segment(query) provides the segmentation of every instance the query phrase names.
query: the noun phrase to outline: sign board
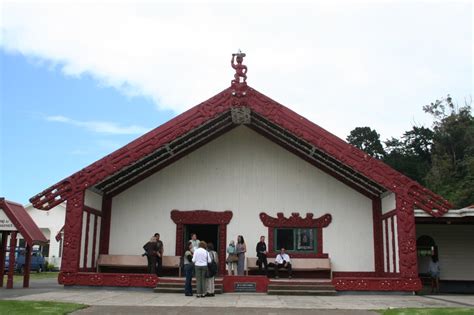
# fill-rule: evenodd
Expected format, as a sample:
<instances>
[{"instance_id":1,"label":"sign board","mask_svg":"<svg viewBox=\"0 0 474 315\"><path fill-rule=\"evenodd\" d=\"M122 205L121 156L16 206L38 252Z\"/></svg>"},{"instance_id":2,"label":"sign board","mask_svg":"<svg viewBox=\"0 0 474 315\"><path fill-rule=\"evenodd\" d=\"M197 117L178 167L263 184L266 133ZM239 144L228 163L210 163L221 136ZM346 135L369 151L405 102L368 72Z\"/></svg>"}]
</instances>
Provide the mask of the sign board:
<instances>
[{"instance_id":1,"label":"sign board","mask_svg":"<svg viewBox=\"0 0 474 315\"><path fill-rule=\"evenodd\" d=\"M256 292L256 282L237 282L235 283L234 284L234 292Z\"/></svg>"},{"instance_id":2,"label":"sign board","mask_svg":"<svg viewBox=\"0 0 474 315\"><path fill-rule=\"evenodd\" d=\"M0 231L17 231L17 229L10 220L3 210L3 209L0 208Z\"/></svg>"}]
</instances>

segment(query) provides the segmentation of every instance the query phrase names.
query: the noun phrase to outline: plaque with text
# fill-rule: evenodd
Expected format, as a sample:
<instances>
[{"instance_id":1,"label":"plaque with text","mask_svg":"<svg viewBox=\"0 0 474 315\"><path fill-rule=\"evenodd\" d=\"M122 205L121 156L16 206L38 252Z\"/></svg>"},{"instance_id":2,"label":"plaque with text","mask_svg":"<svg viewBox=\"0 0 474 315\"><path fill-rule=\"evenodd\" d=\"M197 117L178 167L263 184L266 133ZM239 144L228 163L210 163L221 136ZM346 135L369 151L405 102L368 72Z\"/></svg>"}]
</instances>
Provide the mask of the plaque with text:
<instances>
[{"instance_id":1,"label":"plaque with text","mask_svg":"<svg viewBox=\"0 0 474 315\"><path fill-rule=\"evenodd\" d=\"M234 292L256 292L256 282L237 282L235 283L234 284Z\"/></svg>"}]
</instances>

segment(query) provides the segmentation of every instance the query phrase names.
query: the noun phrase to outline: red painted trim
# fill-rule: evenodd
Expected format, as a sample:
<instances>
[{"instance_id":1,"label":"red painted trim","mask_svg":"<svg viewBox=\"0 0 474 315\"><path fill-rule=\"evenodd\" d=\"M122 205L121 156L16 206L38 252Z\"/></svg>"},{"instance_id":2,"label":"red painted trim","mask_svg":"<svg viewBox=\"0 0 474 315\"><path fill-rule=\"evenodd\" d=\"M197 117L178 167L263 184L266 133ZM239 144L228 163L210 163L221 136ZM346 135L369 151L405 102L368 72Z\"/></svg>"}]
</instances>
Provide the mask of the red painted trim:
<instances>
[{"instance_id":1,"label":"red painted trim","mask_svg":"<svg viewBox=\"0 0 474 315\"><path fill-rule=\"evenodd\" d=\"M61 271L66 272L77 272L79 269L81 242L82 231L83 215L84 191L78 191L68 201L66 207L66 215L64 229L63 247Z\"/></svg>"},{"instance_id":2,"label":"red painted trim","mask_svg":"<svg viewBox=\"0 0 474 315\"><path fill-rule=\"evenodd\" d=\"M278 250L274 248L274 229L277 228L287 227L296 228L317 228L318 233L317 248L317 253L292 253L291 256L295 258L327 258L329 254L323 253L323 236L322 229L330 224L332 219L331 214L326 214L313 220L313 213L307 213L305 218L302 218L299 213L292 213L290 217L285 218L283 213L279 212L276 218L270 216L263 212L261 212L259 216L264 226L268 228L268 257L276 257Z\"/></svg>"},{"instance_id":3,"label":"red painted trim","mask_svg":"<svg viewBox=\"0 0 474 315\"><path fill-rule=\"evenodd\" d=\"M385 267L386 265L386 271L384 267L384 270L386 272L390 272L389 248L388 231L388 223L386 218L384 221L383 219L385 234L385 258L386 262Z\"/></svg>"},{"instance_id":4,"label":"red painted trim","mask_svg":"<svg viewBox=\"0 0 474 315\"><path fill-rule=\"evenodd\" d=\"M127 287L147 287L151 288L156 287L159 278L155 275L149 274L128 274L106 273L98 273L78 272L74 273L64 272L60 272L58 278L58 283L67 286L75 285L92 286L104 286Z\"/></svg>"},{"instance_id":5,"label":"red painted trim","mask_svg":"<svg viewBox=\"0 0 474 315\"><path fill-rule=\"evenodd\" d=\"M9 266L8 273L6 289L12 289L13 287L13 282L15 263L15 252L17 240L17 233L18 232L14 231L10 233L10 243L9 262ZM3 272L2 275L3 277Z\"/></svg>"},{"instance_id":6,"label":"red painted trim","mask_svg":"<svg viewBox=\"0 0 474 315\"><path fill-rule=\"evenodd\" d=\"M110 233L111 215L112 215L111 211L112 207L112 198L109 196L103 195L102 207L103 215L101 219L100 240L99 250L99 254L108 254L109 249Z\"/></svg>"},{"instance_id":7,"label":"red painted trim","mask_svg":"<svg viewBox=\"0 0 474 315\"><path fill-rule=\"evenodd\" d=\"M23 285L24 288L28 288L29 286L30 275L31 265L31 257L32 253L31 249L32 249L30 244L27 243L25 247L25 264L24 268Z\"/></svg>"},{"instance_id":8,"label":"red painted trim","mask_svg":"<svg viewBox=\"0 0 474 315\"><path fill-rule=\"evenodd\" d=\"M335 277L342 278L367 278L376 277L378 276L376 272L366 272L352 271L348 271L340 272L334 271L333 273L332 271L333 278L337 278Z\"/></svg>"},{"instance_id":9,"label":"red painted trim","mask_svg":"<svg viewBox=\"0 0 474 315\"><path fill-rule=\"evenodd\" d=\"M376 277L372 278L368 277L334 277L332 282L335 287L337 291L408 291L412 292L421 290L422 284L419 278L404 278L398 277L394 278L386 277Z\"/></svg>"},{"instance_id":10,"label":"red painted trim","mask_svg":"<svg viewBox=\"0 0 474 315\"><path fill-rule=\"evenodd\" d=\"M384 271L383 255L383 233L382 228L383 230L381 215L381 209L382 207L381 198L373 198L372 201L372 207L373 229L374 251L374 268L377 275L382 275Z\"/></svg>"},{"instance_id":11,"label":"red painted trim","mask_svg":"<svg viewBox=\"0 0 474 315\"><path fill-rule=\"evenodd\" d=\"M98 220L98 219L100 216L95 215L94 218L94 227L93 240L93 244L91 262L91 267L95 269L96 267L96 257L97 239Z\"/></svg>"},{"instance_id":12,"label":"red painted trim","mask_svg":"<svg viewBox=\"0 0 474 315\"><path fill-rule=\"evenodd\" d=\"M223 277L223 291L227 293L228 292L235 292L235 283L255 283L256 287L256 292L262 293L268 291L268 285L271 281L265 276L227 276L227 275Z\"/></svg>"},{"instance_id":13,"label":"red painted trim","mask_svg":"<svg viewBox=\"0 0 474 315\"><path fill-rule=\"evenodd\" d=\"M83 267L83 268L87 268L88 249L89 243L89 238L90 220L91 212L87 210L91 210L90 209L89 207L85 208L84 206L84 210L86 211L86 229L84 239L84 243L83 247L84 247Z\"/></svg>"},{"instance_id":14,"label":"red painted trim","mask_svg":"<svg viewBox=\"0 0 474 315\"><path fill-rule=\"evenodd\" d=\"M97 216L102 216L102 212L99 210L89 206L85 205L84 206L84 210L91 213L92 214L96 215Z\"/></svg>"},{"instance_id":15,"label":"red painted trim","mask_svg":"<svg viewBox=\"0 0 474 315\"><path fill-rule=\"evenodd\" d=\"M0 247L0 270L5 270L5 260L7 249L7 240L9 232L3 231L1 233L2 237L2 241ZM2 276L0 278L0 287L3 287L4 277L2 272Z\"/></svg>"},{"instance_id":16,"label":"red painted trim","mask_svg":"<svg viewBox=\"0 0 474 315\"><path fill-rule=\"evenodd\" d=\"M396 257L395 240L395 225L394 223L395 217L391 217L390 219L391 223L391 227L392 235L391 239L392 243L392 251L393 269L393 273L396 273Z\"/></svg>"},{"instance_id":17,"label":"red painted trim","mask_svg":"<svg viewBox=\"0 0 474 315\"><path fill-rule=\"evenodd\" d=\"M405 278L414 278L418 276L417 256L416 247L416 237L414 211L413 204L408 200L401 196L397 196L396 198L397 216L396 214L397 222L399 261L399 267L401 276Z\"/></svg>"},{"instance_id":18,"label":"red painted trim","mask_svg":"<svg viewBox=\"0 0 474 315\"><path fill-rule=\"evenodd\" d=\"M300 139L306 142L350 168L381 186L391 190L396 194L403 196L406 200L434 216L441 216L451 208L451 204L444 199L380 161L351 145L308 120L250 87L246 85L238 88L231 87L223 91L212 98L194 107L116 151L112 153L38 194L30 199L35 208L47 210L66 200L78 191L82 191L101 182L108 177L123 169L132 165L161 147L182 136L234 107L245 107Z\"/></svg>"},{"instance_id":19,"label":"red painted trim","mask_svg":"<svg viewBox=\"0 0 474 315\"><path fill-rule=\"evenodd\" d=\"M391 217L396 215L396 209L394 209L390 211L383 214L382 213L382 217L380 218L384 219L387 219Z\"/></svg>"},{"instance_id":20,"label":"red painted trim","mask_svg":"<svg viewBox=\"0 0 474 315\"><path fill-rule=\"evenodd\" d=\"M175 250L176 256L182 256L184 253L183 233L185 224L215 224L219 225L219 247L218 251L219 259L219 270L220 274L225 274L225 265L227 237L227 226L232 218L233 214L232 211L228 210L221 212L202 210L182 211L176 210L172 210L170 216L173 221L176 225L176 246Z\"/></svg>"}]
</instances>

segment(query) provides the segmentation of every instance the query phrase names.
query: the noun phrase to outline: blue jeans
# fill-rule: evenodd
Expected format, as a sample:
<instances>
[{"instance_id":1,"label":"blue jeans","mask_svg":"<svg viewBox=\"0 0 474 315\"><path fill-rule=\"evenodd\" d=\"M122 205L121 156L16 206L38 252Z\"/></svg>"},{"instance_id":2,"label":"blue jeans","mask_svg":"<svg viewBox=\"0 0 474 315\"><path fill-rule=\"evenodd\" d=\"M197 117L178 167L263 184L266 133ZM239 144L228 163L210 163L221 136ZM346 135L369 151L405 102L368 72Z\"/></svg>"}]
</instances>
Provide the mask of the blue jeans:
<instances>
[{"instance_id":1,"label":"blue jeans","mask_svg":"<svg viewBox=\"0 0 474 315\"><path fill-rule=\"evenodd\" d=\"M191 264L186 264L184 265L185 277L185 294L188 295L192 295L192 284L193 266L194 268L193 264L189 263Z\"/></svg>"}]
</instances>

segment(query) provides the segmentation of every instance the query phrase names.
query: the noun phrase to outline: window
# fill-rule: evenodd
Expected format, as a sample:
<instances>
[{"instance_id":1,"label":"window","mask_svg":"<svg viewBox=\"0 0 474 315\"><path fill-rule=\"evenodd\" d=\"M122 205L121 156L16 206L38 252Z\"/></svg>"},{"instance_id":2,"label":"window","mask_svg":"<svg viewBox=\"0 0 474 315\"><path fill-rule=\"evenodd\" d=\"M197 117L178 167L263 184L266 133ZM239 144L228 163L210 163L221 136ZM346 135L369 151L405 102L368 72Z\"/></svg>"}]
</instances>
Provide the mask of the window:
<instances>
[{"instance_id":1,"label":"window","mask_svg":"<svg viewBox=\"0 0 474 315\"><path fill-rule=\"evenodd\" d=\"M283 247L288 251L293 252L307 252L316 253L317 251L317 237L316 228L275 228L275 251L277 251Z\"/></svg>"}]
</instances>

